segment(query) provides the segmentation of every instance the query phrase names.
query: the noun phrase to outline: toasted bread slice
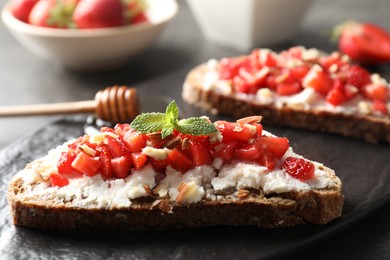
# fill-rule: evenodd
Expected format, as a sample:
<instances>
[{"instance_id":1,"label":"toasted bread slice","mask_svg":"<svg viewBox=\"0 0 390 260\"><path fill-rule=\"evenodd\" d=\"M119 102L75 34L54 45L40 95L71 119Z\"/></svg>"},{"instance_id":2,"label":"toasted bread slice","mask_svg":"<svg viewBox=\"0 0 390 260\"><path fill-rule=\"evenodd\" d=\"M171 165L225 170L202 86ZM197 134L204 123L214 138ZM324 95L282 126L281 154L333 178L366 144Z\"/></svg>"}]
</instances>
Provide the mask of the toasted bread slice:
<instances>
[{"instance_id":1,"label":"toasted bread slice","mask_svg":"<svg viewBox=\"0 0 390 260\"><path fill-rule=\"evenodd\" d=\"M238 118L260 114L264 117L263 122L271 125L291 127L338 134L349 137L360 138L370 142L390 142L390 100L388 96L386 101L382 101L382 112L373 111L374 101L367 99L359 100L359 96L352 98L350 102L357 106L344 109L344 103L336 106L329 104L317 106L318 100L324 104L326 96L316 93L310 88L305 87L307 93L281 97L273 91L265 91L269 88L262 88L256 93L248 94L235 92L232 81L217 82L220 68L220 61L213 61L199 65L189 72L184 83L182 97L188 103L210 111L215 114L223 114ZM377 75L371 77L383 85L383 91L389 93L389 85ZM264 93L265 97L261 97Z\"/></svg>"},{"instance_id":2,"label":"toasted bread slice","mask_svg":"<svg viewBox=\"0 0 390 260\"><path fill-rule=\"evenodd\" d=\"M102 134L88 138L78 139L51 150L48 155L27 165L24 169L14 176L9 185L7 196L15 225L44 229L61 230L159 230L189 228L220 225L239 226L251 225L266 228L275 228L288 227L306 223L325 224L341 216L344 199L341 182L333 170L319 163L310 161L293 152L291 148L283 147L284 156L275 162L276 166L271 169L253 162L235 160L226 162L216 157L212 164L198 166L181 173L170 166L166 167L165 172L158 172L150 162L137 170L133 168L127 177L104 179L99 171L93 176L82 175L72 172L64 175L58 171L59 159L73 151L77 142L80 148L87 149L81 142L102 139ZM283 170L281 164L288 158L299 158L312 165L313 175L310 179L300 180L291 176ZM53 174L65 176L69 183L57 183L52 178ZM276 137L262 130L264 136ZM107 136L111 138L114 134L110 132Z\"/></svg>"}]
</instances>

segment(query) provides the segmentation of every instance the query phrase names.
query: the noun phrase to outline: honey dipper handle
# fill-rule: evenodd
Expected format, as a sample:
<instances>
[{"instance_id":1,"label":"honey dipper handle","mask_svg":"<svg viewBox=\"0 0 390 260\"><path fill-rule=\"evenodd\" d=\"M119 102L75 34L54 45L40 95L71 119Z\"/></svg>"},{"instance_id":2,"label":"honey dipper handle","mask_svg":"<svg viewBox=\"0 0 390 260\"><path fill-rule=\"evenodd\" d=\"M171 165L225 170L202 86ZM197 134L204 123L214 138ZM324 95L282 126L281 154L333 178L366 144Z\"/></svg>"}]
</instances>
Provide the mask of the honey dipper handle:
<instances>
[{"instance_id":1,"label":"honey dipper handle","mask_svg":"<svg viewBox=\"0 0 390 260\"><path fill-rule=\"evenodd\" d=\"M82 113L91 113L95 112L96 108L96 100L90 100L88 101L70 102L64 103L42 104L32 105L12 106L0 107L0 117L22 116L45 115L63 114Z\"/></svg>"}]
</instances>

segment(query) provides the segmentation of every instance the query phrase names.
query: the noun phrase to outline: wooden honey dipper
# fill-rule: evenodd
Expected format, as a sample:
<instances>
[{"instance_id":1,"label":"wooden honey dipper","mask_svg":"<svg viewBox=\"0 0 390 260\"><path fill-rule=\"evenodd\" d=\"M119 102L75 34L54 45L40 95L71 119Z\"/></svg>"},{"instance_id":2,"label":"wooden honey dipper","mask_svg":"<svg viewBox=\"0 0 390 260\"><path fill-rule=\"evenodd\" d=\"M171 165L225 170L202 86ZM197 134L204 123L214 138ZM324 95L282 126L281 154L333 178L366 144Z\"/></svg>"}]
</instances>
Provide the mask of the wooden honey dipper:
<instances>
[{"instance_id":1,"label":"wooden honey dipper","mask_svg":"<svg viewBox=\"0 0 390 260\"><path fill-rule=\"evenodd\" d=\"M114 86L112 87L108 87L96 93L94 100L61 103L45 104L14 106L0 107L0 117L24 116L43 115L67 114L78 113L95 113L100 118L107 121L122 123L129 122L135 118L140 112L138 98L136 90L133 88L129 88L125 86Z\"/></svg>"}]
</instances>

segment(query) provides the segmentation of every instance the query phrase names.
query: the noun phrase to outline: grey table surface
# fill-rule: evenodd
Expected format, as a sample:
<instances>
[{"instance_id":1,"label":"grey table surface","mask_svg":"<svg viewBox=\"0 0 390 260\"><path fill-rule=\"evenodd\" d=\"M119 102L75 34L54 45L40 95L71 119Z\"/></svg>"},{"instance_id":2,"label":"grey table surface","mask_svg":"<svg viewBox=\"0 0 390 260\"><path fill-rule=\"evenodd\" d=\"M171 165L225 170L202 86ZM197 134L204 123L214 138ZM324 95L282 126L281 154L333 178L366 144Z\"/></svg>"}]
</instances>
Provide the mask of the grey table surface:
<instances>
[{"instance_id":1,"label":"grey table surface","mask_svg":"<svg viewBox=\"0 0 390 260\"><path fill-rule=\"evenodd\" d=\"M144 84L152 79L174 75L184 76L186 71L196 65L209 59L235 55L243 53L235 50L213 44L204 39L184 0L179 0L180 10L177 17L172 21L155 44L146 52L140 55L118 70L104 73L86 74L67 70L55 63L41 59L32 54L21 46L6 29L4 25L0 23L0 106L26 104L73 101L92 99L96 91L106 86L121 84L131 85ZM390 31L390 0L315 0L303 21L299 30L294 38L290 41L277 46L261 46L278 50L299 44L308 47L319 48L329 52L335 50L336 46L329 43L327 36L329 29L341 22L351 19L376 23ZM292 258L307 259L390 259L390 202L383 207L360 222L321 243L307 249ZM0 150L6 147L14 141L27 135L59 118L61 116L50 116L48 117L13 118L0 118ZM383 74L390 81L390 65L383 65L374 69ZM0 0L2 7L6 1Z\"/></svg>"}]
</instances>

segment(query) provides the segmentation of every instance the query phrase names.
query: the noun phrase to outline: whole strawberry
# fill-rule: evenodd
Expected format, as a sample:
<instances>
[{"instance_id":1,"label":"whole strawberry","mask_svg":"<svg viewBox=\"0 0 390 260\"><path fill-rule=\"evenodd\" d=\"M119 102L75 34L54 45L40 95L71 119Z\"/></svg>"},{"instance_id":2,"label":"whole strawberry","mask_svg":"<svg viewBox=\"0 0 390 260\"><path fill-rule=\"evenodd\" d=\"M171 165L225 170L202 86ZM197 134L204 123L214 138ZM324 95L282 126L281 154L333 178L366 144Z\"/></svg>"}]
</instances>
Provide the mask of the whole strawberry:
<instances>
[{"instance_id":1,"label":"whole strawberry","mask_svg":"<svg viewBox=\"0 0 390 260\"><path fill-rule=\"evenodd\" d=\"M12 15L21 21L22 21L27 23L29 15L34 6L39 0L12 0L10 3L10 8Z\"/></svg>"},{"instance_id":2,"label":"whole strawberry","mask_svg":"<svg viewBox=\"0 0 390 260\"><path fill-rule=\"evenodd\" d=\"M343 53L348 55L351 59L362 64L374 65L386 62L390 62L390 33L384 29L374 24L368 23L348 22L337 27L336 26L335 32L336 36L339 36L338 44L339 48Z\"/></svg>"},{"instance_id":3,"label":"whole strawberry","mask_svg":"<svg viewBox=\"0 0 390 260\"><path fill-rule=\"evenodd\" d=\"M80 0L75 10L74 14L73 19L77 27L81 29L100 28L109 27L120 26L124 24L124 7L121 0Z\"/></svg>"},{"instance_id":4,"label":"whole strawberry","mask_svg":"<svg viewBox=\"0 0 390 260\"><path fill-rule=\"evenodd\" d=\"M33 25L45 27L60 28L65 28L72 27L72 19L74 10L78 1L79 0L40 0L33 8L29 16L28 22Z\"/></svg>"}]
</instances>

